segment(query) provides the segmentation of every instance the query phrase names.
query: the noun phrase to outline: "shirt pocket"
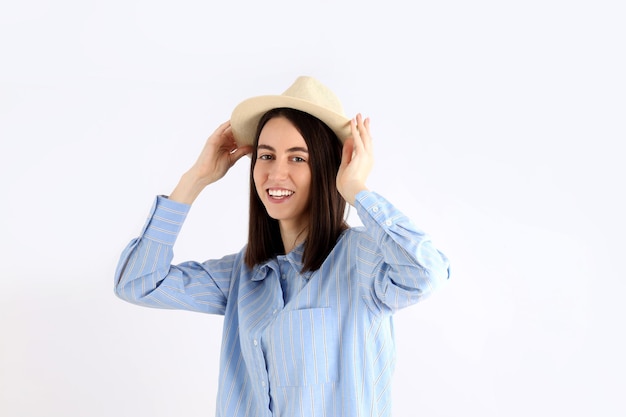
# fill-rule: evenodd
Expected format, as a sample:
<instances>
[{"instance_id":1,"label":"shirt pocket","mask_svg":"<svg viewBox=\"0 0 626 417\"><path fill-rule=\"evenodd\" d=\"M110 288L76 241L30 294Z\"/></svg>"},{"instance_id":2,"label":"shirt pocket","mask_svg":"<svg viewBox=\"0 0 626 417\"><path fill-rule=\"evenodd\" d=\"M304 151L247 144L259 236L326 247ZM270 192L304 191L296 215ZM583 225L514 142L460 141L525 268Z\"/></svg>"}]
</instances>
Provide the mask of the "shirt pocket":
<instances>
[{"instance_id":1,"label":"shirt pocket","mask_svg":"<svg viewBox=\"0 0 626 417\"><path fill-rule=\"evenodd\" d=\"M337 320L331 308L312 308L287 311L282 312L268 330L266 335L269 349L266 353L268 359L267 364L270 381L273 386L308 386L328 383L337 381L339 360L339 338Z\"/></svg>"}]
</instances>

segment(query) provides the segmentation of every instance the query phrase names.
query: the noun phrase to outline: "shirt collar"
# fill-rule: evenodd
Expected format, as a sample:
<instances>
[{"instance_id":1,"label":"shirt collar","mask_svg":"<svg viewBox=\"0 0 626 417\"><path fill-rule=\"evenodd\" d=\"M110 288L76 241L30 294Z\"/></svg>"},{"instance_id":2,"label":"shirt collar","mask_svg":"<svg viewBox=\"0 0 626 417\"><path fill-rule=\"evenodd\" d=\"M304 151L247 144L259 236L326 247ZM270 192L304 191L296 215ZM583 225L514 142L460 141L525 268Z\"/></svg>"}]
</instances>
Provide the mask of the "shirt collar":
<instances>
[{"instance_id":1,"label":"shirt collar","mask_svg":"<svg viewBox=\"0 0 626 417\"><path fill-rule=\"evenodd\" d=\"M278 255L277 257L271 258L263 263L259 264L255 267L255 271L252 277L252 281L260 281L266 278L268 274L268 270L272 269L278 272L279 268L278 259L287 259L297 272L302 271L303 265L304 242L297 246L290 252L285 255Z\"/></svg>"}]
</instances>

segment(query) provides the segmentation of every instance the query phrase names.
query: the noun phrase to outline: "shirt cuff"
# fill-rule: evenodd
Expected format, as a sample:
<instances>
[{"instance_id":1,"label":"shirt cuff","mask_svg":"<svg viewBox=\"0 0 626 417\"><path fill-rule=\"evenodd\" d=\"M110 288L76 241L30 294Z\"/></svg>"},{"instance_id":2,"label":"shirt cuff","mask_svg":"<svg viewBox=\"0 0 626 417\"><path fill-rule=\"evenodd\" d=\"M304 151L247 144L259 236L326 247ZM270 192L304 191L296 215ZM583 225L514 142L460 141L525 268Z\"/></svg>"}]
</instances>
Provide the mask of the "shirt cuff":
<instances>
[{"instance_id":1,"label":"shirt cuff","mask_svg":"<svg viewBox=\"0 0 626 417\"><path fill-rule=\"evenodd\" d=\"M393 224L391 217L387 217L389 204L386 200L376 193L368 190L363 190L358 193L355 200L358 202L357 209L365 210L368 214L371 217L382 226L390 226Z\"/></svg>"},{"instance_id":2,"label":"shirt cuff","mask_svg":"<svg viewBox=\"0 0 626 417\"><path fill-rule=\"evenodd\" d=\"M143 236L148 239L164 244L173 245L178 235L191 206L187 204L177 202L170 200L165 196L157 196L143 232Z\"/></svg>"},{"instance_id":3,"label":"shirt cuff","mask_svg":"<svg viewBox=\"0 0 626 417\"><path fill-rule=\"evenodd\" d=\"M372 221L383 230L386 231L395 224L398 219L402 217L386 199L374 192L367 190L363 190L356 195L356 206L357 212L365 226L372 225Z\"/></svg>"}]
</instances>

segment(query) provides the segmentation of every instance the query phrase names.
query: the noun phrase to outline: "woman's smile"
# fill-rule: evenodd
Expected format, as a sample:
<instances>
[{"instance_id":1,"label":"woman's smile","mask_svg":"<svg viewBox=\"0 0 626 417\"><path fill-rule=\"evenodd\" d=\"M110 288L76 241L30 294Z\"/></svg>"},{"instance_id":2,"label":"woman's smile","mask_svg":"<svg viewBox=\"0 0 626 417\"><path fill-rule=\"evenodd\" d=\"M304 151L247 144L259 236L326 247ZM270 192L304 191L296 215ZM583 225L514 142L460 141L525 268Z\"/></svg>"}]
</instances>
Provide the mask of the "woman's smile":
<instances>
[{"instance_id":1,"label":"woman's smile","mask_svg":"<svg viewBox=\"0 0 626 417\"><path fill-rule=\"evenodd\" d=\"M270 198L270 202L272 200L276 200L276 202L281 202L287 199L293 195L295 191L284 189L268 189L267 191Z\"/></svg>"}]
</instances>

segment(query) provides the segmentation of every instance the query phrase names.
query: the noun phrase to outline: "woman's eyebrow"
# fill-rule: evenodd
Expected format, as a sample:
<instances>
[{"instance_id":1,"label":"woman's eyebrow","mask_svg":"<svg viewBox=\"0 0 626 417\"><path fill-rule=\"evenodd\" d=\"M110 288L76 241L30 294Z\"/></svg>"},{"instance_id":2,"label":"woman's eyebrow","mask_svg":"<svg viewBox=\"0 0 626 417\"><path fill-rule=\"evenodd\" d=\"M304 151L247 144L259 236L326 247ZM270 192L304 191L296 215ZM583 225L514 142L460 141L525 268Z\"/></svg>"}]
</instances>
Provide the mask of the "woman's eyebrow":
<instances>
[{"instance_id":1,"label":"woman's eyebrow","mask_svg":"<svg viewBox=\"0 0 626 417\"><path fill-rule=\"evenodd\" d=\"M288 152L299 152L308 153L308 149L303 147L293 147L286 150ZM263 144L259 144L256 149L264 149L268 150L272 152L276 152L276 151L272 146Z\"/></svg>"},{"instance_id":2,"label":"woman's eyebrow","mask_svg":"<svg viewBox=\"0 0 626 417\"><path fill-rule=\"evenodd\" d=\"M287 152L301 152L309 154L308 153L308 149L303 147L294 147L287 149Z\"/></svg>"}]
</instances>

